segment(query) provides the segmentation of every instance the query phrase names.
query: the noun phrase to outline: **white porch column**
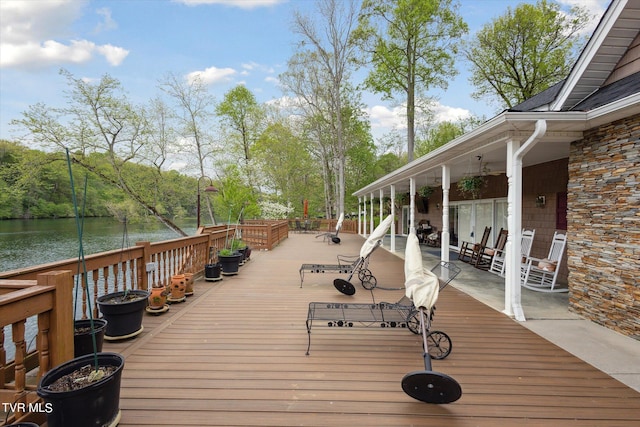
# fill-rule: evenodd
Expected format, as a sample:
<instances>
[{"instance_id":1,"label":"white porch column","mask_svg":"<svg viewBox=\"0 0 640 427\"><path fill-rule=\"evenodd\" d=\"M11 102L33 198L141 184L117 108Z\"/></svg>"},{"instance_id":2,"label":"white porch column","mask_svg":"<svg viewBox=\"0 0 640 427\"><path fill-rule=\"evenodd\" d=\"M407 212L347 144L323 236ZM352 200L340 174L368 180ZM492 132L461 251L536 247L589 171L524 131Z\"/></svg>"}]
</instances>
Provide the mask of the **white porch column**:
<instances>
[{"instance_id":1,"label":"white porch column","mask_svg":"<svg viewBox=\"0 0 640 427\"><path fill-rule=\"evenodd\" d=\"M392 253L396 251L395 238L396 234L395 233L396 229L395 212L395 185L390 185L391 211L392 218L391 229L391 241L390 248Z\"/></svg>"},{"instance_id":2,"label":"white porch column","mask_svg":"<svg viewBox=\"0 0 640 427\"><path fill-rule=\"evenodd\" d=\"M409 233L415 232L415 185L416 185L415 181L415 177L410 177L410 194L409 223Z\"/></svg>"},{"instance_id":3,"label":"white porch column","mask_svg":"<svg viewBox=\"0 0 640 427\"><path fill-rule=\"evenodd\" d=\"M447 262L449 261L449 244L450 240L449 221L449 202L450 180L450 166L445 164L442 167L442 190L443 194L442 203L442 215L441 250L441 260Z\"/></svg>"},{"instance_id":4,"label":"white porch column","mask_svg":"<svg viewBox=\"0 0 640 427\"><path fill-rule=\"evenodd\" d=\"M363 232L362 234L365 238L367 235L367 204L366 199L367 201L367 197L365 194L363 197Z\"/></svg>"},{"instance_id":5,"label":"white porch column","mask_svg":"<svg viewBox=\"0 0 640 427\"><path fill-rule=\"evenodd\" d=\"M379 211L380 222L381 224L384 219L383 212L383 200L384 194L383 189L380 189L379 192Z\"/></svg>"},{"instance_id":6,"label":"white porch column","mask_svg":"<svg viewBox=\"0 0 640 427\"><path fill-rule=\"evenodd\" d=\"M370 194L370 225L369 234L370 232L371 234L375 227L374 226L374 211L373 206L374 194L372 191Z\"/></svg>"},{"instance_id":7,"label":"white porch column","mask_svg":"<svg viewBox=\"0 0 640 427\"><path fill-rule=\"evenodd\" d=\"M362 221L361 214L362 216L362 197L358 197L358 218L357 233L361 235L363 234L361 229Z\"/></svg>"},{"instance_id":8,"label":"white porch column","mask_svg":"<svg viewBox=\"0 0 640 427\"><path fill-rule=\"evenodd\" d=\"M509 231L505 247L506 258L505 263L505 306L504 313L510 316L514 316L514 311L513 302L517 300L520 304L520 260L517 260L512 254L520 254L520 241L513 237L521 235L516 231L521 229L522 178L522 163L516 161L515 155L520 146L519 141L509 140L507 144L507 158L506 173L508 181L508 191L507 222Z\"/></svg>"}]
</instances>

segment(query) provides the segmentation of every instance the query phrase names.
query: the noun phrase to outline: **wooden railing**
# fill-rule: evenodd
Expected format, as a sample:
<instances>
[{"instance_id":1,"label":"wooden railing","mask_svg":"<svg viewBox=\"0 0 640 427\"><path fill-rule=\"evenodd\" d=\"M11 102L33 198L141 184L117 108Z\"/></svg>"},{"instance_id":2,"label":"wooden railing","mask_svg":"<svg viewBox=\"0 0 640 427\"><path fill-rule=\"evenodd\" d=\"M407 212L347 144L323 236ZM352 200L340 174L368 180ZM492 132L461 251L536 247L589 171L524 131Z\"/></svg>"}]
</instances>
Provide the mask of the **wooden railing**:
<instances>
[{"instance_id":1,"label":"wooden railing","mask_svg":"<svg viewBox=\"0 0 640 427\"><path fill-rule=\"evenodd\" d=\"M0 279L27 280L35 280L39 274L51 271L69 270L73 272L75 285L80 284L79 288L82 297L78 301L79 307L75 308L76 318L88 318L90 310L94 317L98 317L98 309L94 303L100 295L127 289L138 289L145 290L155 285L165 285L169 283L172 275L185 272L190 272L196 275L202 274L205 264L213 260L217 251L229 245L234 238L236 230L242 233L242 239L253 248L270 250L288 236L287 221L247 221L241 225L201 227L196 235L156 243L138 242L132 247L85 256L83 260L71 259L0 273ZM92 295L88 298L87 291Z\"/></svg>"},{"instance_id":2,"label":"wooden railing","mask_svg":"<svg viewBox=\"0 0 640 427\"><path fill-rule=\"evenodd\" d=\"M318 227L313 231L324 232L334 232L337 224L337 219L313 219L308 221L312 223L317 221ZM357 234L357 220L344 220L341 228L340 233L353 234ZM296 220L288 220L289 230L296 230ZM303 219L298 221L304 221Z\"/></svg>"},{"instance_id":3,"label":"wooden railing","mask_svg":"<svg viewBox=\"0 0 640 427\"><path fill-rule=\"evenodd\" d=\"M51 368L73 358L73 331L72 298L73 281L71 271L53 271L37 275L37 280L0 280L0 402L6 403L0 409L0 414L6 412L0 422L7 418L8 422L19 421L38 421L44 414L31 413L30 408L39 408L37 395L33 392L40 377ZM36 341L36 351L28 352L25 332L27 320L35 317L37 326ZM11 327L11 340L15 348L13 360L7 361L4 329L6 325ZM39 366L37 378L28 384L27 373Z\"/></svg>"},{"instance_id":4,"label":"wooden railing","mask_svg":"<svg viewBox=\"0 0 640 427\"><path fill-rule=\"evenodd\" d=\"M145 290L155 285L165 285L169 283L172 275L184 272L191 272L197 275L202 273L204 266L209 260L211 251L223 247L229 236L233 236L235 229L227 230L225 229L183 238L154 243L146 242L138 242L132 247L85 256L83 260L71 259L0 273L0 279L35 280L38 275L49 271L68 270L73 272L75 285L80 285L82 298L78 300L79 307L75 308L76 318L88 318L90 305L94 317L98 317L98 310L94 303L100 295L127 289L138 289ZM87 288L92 297L88 299Z\"/></svg>"}]
</instances>

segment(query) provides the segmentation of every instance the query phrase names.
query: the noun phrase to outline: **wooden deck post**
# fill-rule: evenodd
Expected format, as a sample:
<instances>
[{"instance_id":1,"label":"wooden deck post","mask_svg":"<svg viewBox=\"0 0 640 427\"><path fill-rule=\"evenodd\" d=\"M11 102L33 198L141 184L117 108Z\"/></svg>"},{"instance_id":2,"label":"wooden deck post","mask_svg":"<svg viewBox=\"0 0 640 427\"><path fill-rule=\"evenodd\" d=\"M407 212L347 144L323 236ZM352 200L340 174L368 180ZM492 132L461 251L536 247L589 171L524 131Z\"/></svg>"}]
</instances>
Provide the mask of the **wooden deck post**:
<instances>
[{"instance_id":1,"label":"wooden deck post","mask_svg":"<svg viewBox=\"0 0 640 427\"><path fill-rule=\"evenodd\" d=\"M139 242L136 242L136 246L142 247L143 251L142 261L143 259L142 265L138 265L138 277L139 285L138 289L145 290L149 289L150 284L148 279L147 268L146 269L147 264L151 262L151 243L147 241L143 241Z\"/></svg>"},{"instance_id":2,"label":"wooden deck post","mask_svg":"<svg viewBox=\"0 0 640 427\"><path fill-rule=\"evenodd\" d=\"M73 358L74 354L73 333L74 335L73 318L73 279L71 271L53 271L37 275L37 281L38 285L53 285L56 289L54 295L53 308L50 315L50 330L49 337L54 338L49 340L49 354L51 365L50 367L54 367Z\"/></svg>"}]
</instances>

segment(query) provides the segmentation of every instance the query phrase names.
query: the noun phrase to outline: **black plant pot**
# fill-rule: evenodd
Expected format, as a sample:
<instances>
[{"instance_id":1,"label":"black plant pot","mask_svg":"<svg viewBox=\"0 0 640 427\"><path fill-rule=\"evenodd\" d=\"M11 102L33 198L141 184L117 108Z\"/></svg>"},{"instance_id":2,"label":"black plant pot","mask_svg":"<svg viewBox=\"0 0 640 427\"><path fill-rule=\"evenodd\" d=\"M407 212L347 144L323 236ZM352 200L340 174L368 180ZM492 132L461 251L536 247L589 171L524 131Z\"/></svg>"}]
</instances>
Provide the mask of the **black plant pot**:
<instances>
[{"instance_id":1,"label":"black plant pot","mask_svg":"<svg viewBox=\"0 0 640 427\"><path fill-rule=\"evenodd\" d=\"M221 265L223 275L234 275L238 273L240 261L242 257L242 253L236 252L232 255L218 255L219 262Z\"/></svg>"},{"instance_id":2,"label":"black plant pot","mask_svg":"<svg viewBox=\"0 0 640 427\"><path fill-rule=\"evenodd\" d=\"M92 335L95 335L96 345L97 352L101 352L107 323L107 321L103 319L93 319L93 321L87 319L83 320L76 320L74 323L74 357L78 357L87 354L92 354L94 351ZM93 332L91 329L91 322L93 322ZM79 327L83 331L78 331Z\"/></svg>"},{"instance_id":3,"label":"black plant pot","mask_svg":"<svg viewBox=\"0 0 640 427\"><path fill-rule=\"evenodd\" d=\"M240 261L239 264L240 266L244 265L245 262L247 258L246 253L248 248L245 245L245 247L237 249L237 253L238 251L241 255Z\"/></svg>"},{"instance_id":4,"label":"black plant pot","mask_svg":"<svg viewBox=\"0 0 640 427\"><path fill-rule=\"evenodd\" d=\"M105 340L112 340L130 338L142 332L142 321L146 306L147 307L149 292L141 290L131 290L127 292L127 297L123 299L125 292L123 291L108 294L98 297L97 301L100 311L108 322L106 327Z\"/></svg>"},{"instance_id":5,"label":"black plant pot","mask_svg":"<svg viewBox=\"0 0 640 427\"><path fill-rule=\"evenodd\" d=\"M97 353L98 366L117 366L115 372L84 388L71 391L52 391L47 388L60 378L77 370L86 365L94 365L94 355L87 355L75 358L56 367L47 372L41 379L36 393L51 405L51 410L47 415L47 427L76 427L111 426L116 424L120 416L119 405L121 376L124 364L124 357L116 353Z\"/></svg>"},{"instance_id":6,"label":"black plant pot","mask_svg":"<svg viewBox=\"0 0 640 427\"><path fill-rule=\"evenodd\" d=\"M221 274L221 266L220 262L215 264L206 264L205 267L205 280L208 281L217 281L222 279Z\"/></svg>"}]
</instances>

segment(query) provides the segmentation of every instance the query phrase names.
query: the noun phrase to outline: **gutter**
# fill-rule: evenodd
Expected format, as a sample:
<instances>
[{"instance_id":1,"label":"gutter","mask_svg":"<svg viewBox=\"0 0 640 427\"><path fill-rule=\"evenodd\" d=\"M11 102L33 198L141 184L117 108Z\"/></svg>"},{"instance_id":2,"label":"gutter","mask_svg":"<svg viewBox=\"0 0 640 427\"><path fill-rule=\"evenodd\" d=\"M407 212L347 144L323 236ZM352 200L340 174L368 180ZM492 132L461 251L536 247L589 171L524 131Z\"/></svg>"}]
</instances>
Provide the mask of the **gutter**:
<instances>
[{"instance_id":1,"label":"gutter","mask_svg":"<svg viewBox=\"0 0 640 427\"><path fill-rule=\"evenodd\" d=\"M513 314L518 321L526 321L521 303L520 264L521 243L517 231L522 229L522 159L539 141L545 135L547 128L547 122L543 119L538 119L535 124L535 128L532 134L518 150L513 155L511 166L511 171L514 184L513 189L515 190L511 200L514 204L513 215L509 228L517 232L513 233L518 237L511 242L510 261L513 270L508 274L505 292L505 305L507 314Z\"/></svg>"}]
</instances>

